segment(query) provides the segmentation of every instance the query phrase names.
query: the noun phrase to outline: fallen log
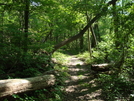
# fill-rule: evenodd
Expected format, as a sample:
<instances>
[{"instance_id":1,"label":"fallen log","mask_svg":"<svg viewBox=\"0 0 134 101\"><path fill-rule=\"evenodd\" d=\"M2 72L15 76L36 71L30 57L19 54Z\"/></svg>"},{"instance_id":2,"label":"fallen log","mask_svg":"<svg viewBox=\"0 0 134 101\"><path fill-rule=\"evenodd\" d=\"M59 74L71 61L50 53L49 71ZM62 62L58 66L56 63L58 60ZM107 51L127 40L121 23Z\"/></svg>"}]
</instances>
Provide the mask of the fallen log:
<instances>
[{"instance_id":1,"label":"fallen log","mask_svg":"<svg viewBox=\"0 0 134 101\"><path fill-rule=\"evenodd\" d=\"M0 80L0 97L2 97L15 94L25 92L39 89L43 89L43 88L51 86L55 84L56 79L54 75L44 75L42 76L34 77L30 78L18 79L14 79Z\"/></svg>"},{"instance_id":2,"label":"fallen log","mask_svg":"<svg viewBox=\"0 0 134 101\"><path fill-rule=\"evenodd\" d=\"M95 71L103 71L101 72L109 71L110 67L112 67L112 64L105 63L103 64L93 64L91 65L91 69Z\"/></svg>"}]
</instances>

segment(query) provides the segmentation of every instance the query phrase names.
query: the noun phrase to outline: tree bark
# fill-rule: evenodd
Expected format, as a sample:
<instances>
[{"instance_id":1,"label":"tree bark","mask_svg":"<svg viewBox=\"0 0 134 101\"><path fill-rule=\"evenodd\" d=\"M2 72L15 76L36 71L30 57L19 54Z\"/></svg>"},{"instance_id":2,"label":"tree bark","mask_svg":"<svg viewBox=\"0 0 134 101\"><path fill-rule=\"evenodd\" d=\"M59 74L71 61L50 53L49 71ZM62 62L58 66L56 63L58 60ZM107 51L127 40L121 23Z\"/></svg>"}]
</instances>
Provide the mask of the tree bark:
<instances>
[{"instance_id":1,"label":"tree bark","mask_svg":"<svg viewBox=\"0 0 134 101\"><path fill-rule=\"evenodd\" d=\"M4 24L4 9L1 13L1 25L2 27L0 33L1 33L0 38L0 42L3 43L4 41L4 32L3 28Z\"/></svg>"},{"instance_id":2,"label":"tree bark","mask_svg":"<svg viewBox=\"0 0 134 101\"><path fill-rule=\"evenodd\" d=\"M29 78L19 79L14 79L0 80L0 97L2 97L15 94L29 91L40 89L54 85L56 80L54 75L45 75L41 76Z\"/></svg>"},{"instance_id":3,"label":"tree bark","mask_svg":"<svg viewBox=\"0 0 134 101\"><path fill-rule=\"evenodd\" d=\"M116 49L120 49L121 48L120 45L121 47L121 43L120 40L121 42L120 37L118 30L119 26L118 21L119 23L118 19L119 21L118 16L118 14L116 8L116 3L114 3L112 4L113 8L113 22L114 24L113 23L114 27L115 41L115 45Z\"/></svg>"},{"instance_id":4,"label":"tree bark","mask_svg":"<svg viewBox=\"0 0 134 101\"><path fill-rule=\"evenodd\" d=\"M28 48L28 30L29 26L28 28L29 22L29 9L30 3L29 2L31 1L27 0L25 1L25 5L24 18L24 23L25 21L24 28L24 33L25 31L24 39L25 37L24 44L24 52L27 52Z\"/></svg>"},{"instance_id":5,"label":"tree bark","mask_svg":"<svg viewBox=\"0 0 134 101\"><path fill-rule=\"evenodd\" d=\"M103 63L105 64L95 64L91 65L91 69L95 71L104 71L102 72L107 71L111 68L112 68L113 64Z\"/></svg>"},{"instance_id":6,"label":"tree bark","mask_svg":"<svg viewBox=\"0 0 134 101\"><path fill-rule=\"evenodd\" d=\"M93 26L90 26L90 30L92 34L92 45L90 46L95 47L96 47L97 43L96 34L95 36L94 29L91 27Z\"/></svg>"},{"instance_id":7,"label":"tree bark","mask_svg":"<svg viewBox=\"0 0 134 101\"><path fill-rule=\"evenodd\" d=\"M83 35L80 39L80 49L82 50L84 47L83 48L84 44L84 39Z\"/></svg>"},{"instance_id":8,"label":"tree bark","mask_svg":"<svg viewBox=\"0 0 134 101\"><path fill-rule=\"evenodd\" d=\"M65 40L61 42L54 46L54 48L51 53L55 52L56 50L65 45L83 36L83 35L95 21L99 19L102 15L106 15L107 9L109 5L113 4L118 0L111 0L111 1L107 3L107 5L102 8L101 12L100 12L90 21L89 22L79 33L79 34L76 35L71 37L71 38Z\"/></svg>"},{"instance_id":9,"label":"tree bark","mask_svg":"<svg viewBox=\"0 0 134 101\"><path fill-rule=\"evenodd\" d=\"M90 60L92 57L92 52L91 43L91 39L90 30L88 28L87 32L88 36L88 50L90 54ZM87 10L86 13L87 23L90 21L91 17L89 17L88 12Z\"/></svg>"},{"instance_id":10,"label":"tree bark","mask_svg":"<svg viewBox=\"0 0 134 101\"><path fill-rule=\"evenodd\" d=\"M98 22L94 25L94 27L93 28L96 35L97 41L99 41L100 43L101 40L99 31Z\"/></svg>"}]
</instances>

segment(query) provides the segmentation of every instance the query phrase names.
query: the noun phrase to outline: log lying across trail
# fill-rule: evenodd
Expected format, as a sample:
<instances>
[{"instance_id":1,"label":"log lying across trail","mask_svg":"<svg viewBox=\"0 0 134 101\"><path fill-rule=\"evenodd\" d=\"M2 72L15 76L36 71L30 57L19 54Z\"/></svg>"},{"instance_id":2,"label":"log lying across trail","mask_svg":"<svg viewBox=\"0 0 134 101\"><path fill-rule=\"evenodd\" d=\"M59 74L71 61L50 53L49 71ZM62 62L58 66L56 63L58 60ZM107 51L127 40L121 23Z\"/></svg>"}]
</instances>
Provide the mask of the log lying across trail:
<instances>
[{"instance_id":1,"label":"log lying across trail","mask_svg":"<svg viewBox=\"0 0 134 101\"><path fill-rule=\"evenodd\" d=\"M91 65L91 69L95 71L107 71L114 65L110 63L104 63L102 64L93 64Z\"/></svg>"},{"instance_id":2,"label":"log lying across trail","mask_svg":"<svg viewBox=\"0 0 134 101\"><path fill-rule=\"evenodd\" d=\"M45 75L41 76L33 77L29 78L17 79L12 79L0 80L0 97L2 97L15 94L24 92L29 91L40 89L54 85L56 81L56 79L54 75Z\"/></svg>"}]
</instances>

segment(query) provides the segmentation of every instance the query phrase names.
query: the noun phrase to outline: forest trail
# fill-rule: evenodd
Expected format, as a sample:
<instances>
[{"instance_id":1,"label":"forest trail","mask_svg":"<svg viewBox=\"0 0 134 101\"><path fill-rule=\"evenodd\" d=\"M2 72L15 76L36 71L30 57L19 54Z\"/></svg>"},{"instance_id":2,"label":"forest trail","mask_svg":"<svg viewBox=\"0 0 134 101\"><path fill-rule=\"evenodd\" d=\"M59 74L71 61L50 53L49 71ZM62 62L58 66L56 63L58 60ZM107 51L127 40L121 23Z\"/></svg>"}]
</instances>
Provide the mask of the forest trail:
<instances>
[{"instance_id":1,"label":"forest trail","mask_svg":"<svg viewBox=\"0 0 134 101\"><path fill-rule=\"evenodd\" d=\"M70 75L66 81L65 82L65 94L64 101L104 101L100 99L101 94L101 90L96 86L95 82L94 77L91 70L90 71L90 66L85 64L83 61L73 55L69 59L69 63L67 64L69 68L68 71L68 72Z\"/></svg>"}]
</instances>

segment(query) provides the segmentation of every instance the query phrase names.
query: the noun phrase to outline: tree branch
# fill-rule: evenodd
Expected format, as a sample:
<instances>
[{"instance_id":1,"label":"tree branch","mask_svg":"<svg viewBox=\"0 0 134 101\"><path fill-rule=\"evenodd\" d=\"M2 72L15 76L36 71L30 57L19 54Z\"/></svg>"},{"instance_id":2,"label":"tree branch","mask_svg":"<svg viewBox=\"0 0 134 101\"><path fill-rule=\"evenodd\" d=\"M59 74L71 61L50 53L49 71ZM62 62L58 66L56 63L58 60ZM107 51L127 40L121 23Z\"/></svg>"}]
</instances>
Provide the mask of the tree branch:
<instances>
[{"instance_id":1,"label":"tree branch","mask_svg":"<svg viewBox=\"0 0 134 101\"><path fill-rule=\"evenodd\" d=\"M104 6L100 12L91 20L90 21L79 33L79 34L76 35L71 37L71 38L65 40L61 42L54 46L54 48L51 53L55 52L56 50L65 45L83 36L83 35L95 21L99 19L101 16L106 15L107 9L109 5L116 3L117 0L112 0L105 5L107 6Z\"/></svg>"}]
</instances>

